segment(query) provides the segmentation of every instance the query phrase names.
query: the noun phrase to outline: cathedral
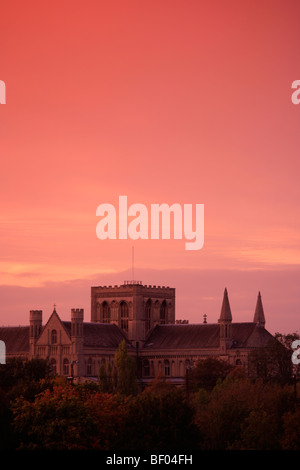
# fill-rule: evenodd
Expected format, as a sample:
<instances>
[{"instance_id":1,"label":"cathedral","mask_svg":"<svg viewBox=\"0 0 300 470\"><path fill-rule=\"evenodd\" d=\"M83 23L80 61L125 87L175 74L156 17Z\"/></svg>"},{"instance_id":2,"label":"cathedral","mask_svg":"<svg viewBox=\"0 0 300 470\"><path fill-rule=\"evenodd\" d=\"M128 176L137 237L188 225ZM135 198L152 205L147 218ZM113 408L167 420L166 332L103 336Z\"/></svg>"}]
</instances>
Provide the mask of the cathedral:
<instances>
[{"instance_id":1,"label":"cathedral","mask_svg":"<svg viewBox=\"0 0 300 470\"><path fill-rule=\"evenodd\" d=\"M193 324L175 319L175 289L163 286L144 285L139 281L126 281L123 285L91 287L91 322L84 322L84 310L79 308L71 309L71 321L62 321L55 308L44 325L42 310L31 310L29 314L29 326L7 327L0 327L0 339L6 343L6 358L19 357L23 359L40 358L49 360L52 373L79 382L97 380L100 367L104 366L113 370L115 354L122 340L126 342L128 353L136 358L138 379L143 386L160 376L179 386L184 384L186 373L199 360L211 357L223 359L232 365L239 365L247 372L249 354L253 349L266 346L273 337L265 328L265 319L261 296L259 292L252 322L233 322L227 289L224 292L218 323L207 323L205 317L203 323Z\"/></svg>"}]
</instances>

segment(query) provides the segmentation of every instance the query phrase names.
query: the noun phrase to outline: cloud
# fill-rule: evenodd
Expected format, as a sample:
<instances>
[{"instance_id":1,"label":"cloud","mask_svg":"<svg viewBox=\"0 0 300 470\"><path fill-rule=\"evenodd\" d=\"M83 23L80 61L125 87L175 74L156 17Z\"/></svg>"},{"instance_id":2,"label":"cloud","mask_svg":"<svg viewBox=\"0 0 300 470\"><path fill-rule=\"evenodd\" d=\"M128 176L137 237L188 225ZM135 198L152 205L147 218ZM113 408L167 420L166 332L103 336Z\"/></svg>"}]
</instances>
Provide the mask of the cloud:
<instances>
[{"instance_id":1,"label":"cloud","mask_svg":"<svg viewBox=\"0 0 300 470\"><path fill-rule=\"evenodd\" d=\"M295 268L291 268L284 270L252 270L238 271L232 270L172 269L168 270L160 269L138 269L137 278L147 285L165 285L176 288L176 319L187 319L192 323L202 323L204 312L208 317L208 322L217 322L220 313L224 289L228 289L230 302L234 321L252 321L254 314L258 291L261 291L266 318L267 328L272 333L278 331L286 333L296 331L299 327L299 312L300 296L298 282L300 270ZM34 309L43 309L44 323L52 311L55 302L57 311L63 320L69 320L71 308L84 308L86 321L90 321L90 286L105 285L118 285L123 284L125 280L131 279L131 270L105 274L101 273L84 278L66 281L48 281L37 287L0 286L1 309L0 324L7 325L28 324L29 310Z\"/></svg>"}]
</instances>

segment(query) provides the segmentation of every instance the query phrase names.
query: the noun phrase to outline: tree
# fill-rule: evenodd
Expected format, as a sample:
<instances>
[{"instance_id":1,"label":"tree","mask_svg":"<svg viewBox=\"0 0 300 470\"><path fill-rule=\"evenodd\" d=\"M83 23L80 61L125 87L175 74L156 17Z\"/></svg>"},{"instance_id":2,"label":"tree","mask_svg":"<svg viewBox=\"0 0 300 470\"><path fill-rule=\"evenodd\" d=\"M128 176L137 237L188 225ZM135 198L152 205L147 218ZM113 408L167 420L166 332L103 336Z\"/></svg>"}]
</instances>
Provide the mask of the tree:
<instances>
[{"instance_id":1,"label":"tree","mask_svg":"<svg viewBox=\"0 0 300 470\"><path fill-rule=\"evenodd\" d=\"M99 382L99 388L100 392L105 393L112 393L114 388L111 364L109 362L108 367L108 372L106 369L105 363L100 366L98 378Z\"/></svg>"},{"instance_id":2,"label":"tree","mask_svg":"<svg viewBox=\"0 0 300 470\"><path fill-rule=\"evenodd\" d=\"M168 392L172 392L176 386L167 380L165 376L162 376L158 375L146 388L147 392L157 396L161 395L165 395Z\"/></svg>"},{"instance_id":3,"label":"tree","mask_svg":"<svg viewBox=\"0 0 300 470\"><path fill-rule=\"evenodd\" d=\"M136 394L138 390L137 380L136 373L136 362L134 358L128 355L126 344L124 339L120 344L118 350L115 355L115 363L117 371L117 391L122 394L127 395Z\"/></svg>"},{"instance_id":4,"label":"tree","mask_svg":"<svg viewBox=\"0 0 300 470\"><path fill-rule=\"evenodd\" d=\"M190 388L193 391L197 391L201 388L204 388L206 390L212 390L216 384L219 379L223 380L234 367L222 360L212 357L210 357L203 360L197 361L195 368L190 370L188 379Z\"/></svg>"},{"instance_id":5,"label":"tree","mask_svg":"<svg viewBox=\"0 0 300 470\"><path fill-rule=\"evenodd\" d=\"M234 446L239 449L256 450L278 450L279 446L277 437L279 430L279 423L274 414L268 413L267 411L259 409L253 409L246 418L244 423L243 423L241 435L241 441L235 444Z\"/></svg>"},{"instance_id":6,"label":"tree","mask_svg":"<svg viewBox=\"0 0 300 470\"><path fill-rule=\"evenodd\" d=\"M291 383L293 372L293 365L291 358L292 353L285 336L277 333L274 338L270 340L267 346L259 348L251 352L249 356L249 375L256 378L261 378L265 382L276 382L282 384Z\"/></svg>"},{"instance_id":7,"label":"tree","mask_svg":"<svg viewBox=\"0 0 300 470\"><path fill-rule=\"evenodd\" d=\"M194 416L194 412L191 406L186 400L183 391L176 388L162 387L155 384L156 386L147 388L141 393L135 396L129 397L127 418L124 426L124 430L118 445L119 450L130 450L165 451L191 450L195 450L198 440L198 431L193 421Z\"/></svg>"},{"instance_id":8,"label":"tree","mask_svg":"<svg viewBox=\"0 0 300 470\"><path fill-rule=\"evenodd\" d=\"M89 440L95 431L95 424L93 416L87 413L82 393L70 385L56 386L52 390L48 389L36 396L35 400L31 402L20 397L15 401L13 406L14 420L14 428L19 440L19 449L26 449L64 450L77 449L84 449L88 448Z\"/></svg>"},{"instance_id":9,"label":"tree","mask_svg":"<svg viewBox=\"0 0 300 470\"><path fill-rule=\"evenodd\" d=\"M287 450L300 450L300 406L298 405L294 411L290 411L283 415L283 423L284 431L283 436L281 442L282 449Z\"/></svg>"},{"instance_id":10,"label":"tree","mask_svg":"<svg viewBox=\"0 0 300 470\"><path fill-rule=\"evenodd\" d=\"M13 423L15 435L18 440L17 449L65 450L115 450L122 434L126 440L124 433L124 424L128 418L126 397L120 394L116 395L100 393L97 388L81 384L74 386L66 384L62 386L54 386L52 390L48 389L36 396L33 403L21 397L15 400L13 407L14 419Z\"/></svg>"},{"instance_id":11,"label":"tree","mask_svg":"<svg viewBox=\"0 0 300 470\"><path fill-rule=\"evenodd\" d=\"M203 449L210 450L226 450L240 435L242 423L249 413L253 399L253 396L249 380L244 377L236 376L236 374L230 374L221 382L219 381L210 394L208 405L200 408L196 420L203 439L201 444Z\"/></svg>"},{"instance_id":12,"label":"tree","mask_svg":"<svg viewBox=\"0 0 300 470\"><path fill-rule=\"evenodd\" d=\"M47 388L50 378L50 371L48 361L41 359L33 359L24 361L18 358L13 358L8 360L6 365L0 365L0 387L6 394L9 399L13 399L20 395L32 400L37 392L38 393Z\"/></svg>"},{"instance_id":13,"label":"tree","mask_svg":"<svg viewBox=\"0 0 300 470\"><path fill-rule=\"evenodd\" d=\"M251 449L280 449L280 441L283 432L282 425L282 417L287 413L294 410L293 388L289 385L282 385L277 383L265 382L260 379L253 380L239 373L238 369L234 369L223 381L218 383L212 391L204 395L202 391L201 395L195 394L192 402L195 408L195 420L202 438L200 445L201 449L212 450L227 450L232 449L236 450ZM288 426L290 430L294 426Z\"/></svg>"}]
</instances>

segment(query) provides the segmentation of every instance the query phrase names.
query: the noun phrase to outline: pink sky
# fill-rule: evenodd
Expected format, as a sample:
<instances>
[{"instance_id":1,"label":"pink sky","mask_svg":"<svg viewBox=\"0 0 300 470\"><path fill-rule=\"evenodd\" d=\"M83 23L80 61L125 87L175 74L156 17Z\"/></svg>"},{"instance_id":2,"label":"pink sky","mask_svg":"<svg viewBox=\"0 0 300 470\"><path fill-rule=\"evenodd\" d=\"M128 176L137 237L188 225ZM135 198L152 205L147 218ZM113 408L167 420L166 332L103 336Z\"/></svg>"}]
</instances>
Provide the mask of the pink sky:
<instances>
[{"instance_id":1,"label":"pink sky","mask_svg":"<svg viewBox=\"0 0 300 470\"><path fill-rule=\"evenodd\" d=\"M142 1L17 0L1 5L0 45L1 49L0 79L5 81L7 90L6 105L0 105L0 154L1 158L0 205L0 288L1 296L0 325L27 324L30 308L43 308L45 321L56 303L60 317L68 319L72 307L85 307L85 320L90 320L90 285L119 284L131 277L131 249L135 248L135 277L146 284L169 285L177 289L177 317L201 323L203 313L208 313L208 321L218 321L223 292L227 286L235 322L253 320L257 292L261 290L268 330L286 332L299 330L300 292L300 256L299 179L300 107L291 103L291 83L300 78L298 55L300 5L297 0L260 0L196 1L170 0ZM119 195L128 195L128 203L205 204L205 242L202 251L185 252L183 240L99 240L96 236L96 207L102 203L117 204Z\"/></svg>"}]
</instances>

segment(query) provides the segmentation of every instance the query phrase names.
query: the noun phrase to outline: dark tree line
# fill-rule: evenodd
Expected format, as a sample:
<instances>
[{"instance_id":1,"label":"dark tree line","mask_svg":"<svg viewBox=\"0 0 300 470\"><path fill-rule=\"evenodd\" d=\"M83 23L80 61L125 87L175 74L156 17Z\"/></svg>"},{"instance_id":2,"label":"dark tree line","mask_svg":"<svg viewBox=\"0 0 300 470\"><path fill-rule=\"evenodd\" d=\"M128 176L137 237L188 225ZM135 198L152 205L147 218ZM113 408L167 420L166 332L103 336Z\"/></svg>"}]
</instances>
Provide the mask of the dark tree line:
<instances>
[{"instance_id":1,"label":"dark tree line","mask_svg":"<svg viewBox=\"0 0 300 470\"><path fill-rule=\"evenodd\" d=\"M175 451L184 450L289 449L300 450L300 413L298 384L292 379L296 377L291 361L291 351L286 337L281 336L280 345L273 343L266 349L253 352L248 375L240 367L232 368L227 363L213 358L200 361L193 370L189 371L189 390L176 388L166 381L158 378L143 391L138 391L135 360L128 355L125 346L121 344L115 358L116 370L114 374L107 370L100 370L98 383L69 384L62 378L51 377L47 362L39 360L22 362L15 359L0 367L0 449L77 449Z\"/></svg>"}]
</instances>

